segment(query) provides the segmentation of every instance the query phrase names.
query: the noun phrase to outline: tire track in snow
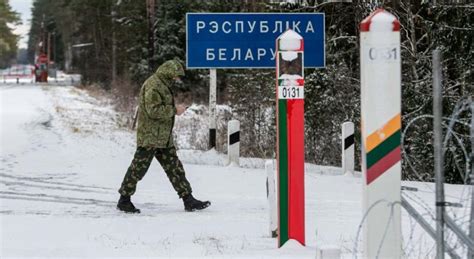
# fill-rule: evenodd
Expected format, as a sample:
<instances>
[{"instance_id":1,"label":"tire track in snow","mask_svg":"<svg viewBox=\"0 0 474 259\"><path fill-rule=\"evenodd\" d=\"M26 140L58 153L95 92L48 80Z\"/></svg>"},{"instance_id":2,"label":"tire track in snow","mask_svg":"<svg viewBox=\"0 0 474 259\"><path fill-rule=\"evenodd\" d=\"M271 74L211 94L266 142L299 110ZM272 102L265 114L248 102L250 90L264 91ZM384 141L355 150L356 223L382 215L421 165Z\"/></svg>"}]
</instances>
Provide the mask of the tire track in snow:
<instances>
[{"instance_id":1,"label":"tire track in snow","mask_svg":"<svg viewBox=\"0 0 474 259\"><path fill-rule=\"evenodd\" d=\"M67 183L55 181L44 180L40 178L36 177L27 177L13 176L8 174L0 173L0 177L2 177L14 179L24 181L28 181L36 183L52 184L56 185L60 185L74 187L84 188L88 189L109 190L115 190L111 188L97 186L91 185L86 185Z\"/></svg>"},{"instance_id":2,"label":"tire track in snow","mask_svg":"<svg viewBox=\"0 0 474 259\"><path fill-rule=\"evenodd\" d=\"M115 207L116 202L86 198L77 198L64 196L44 194L42 193L23 193L4 191L0 191L0 198L7 199L16 199L34 201L40 201L51 202L64 203L84 205L90 205L110 207Z\"/></svg>"},{"instance_id":3,"label":"tire track in snow","mask_svg":"<svg viewBox=\"0 0 474 259\"><path fill-rule=\"evenodd\" d=\"M46 194L42 193L25 193L6 191L0 191L0 199L11 200L19 200L37 202L46 202L66 204L75 205L85 205L103 207L108 209L114 216L116 213L116 202L114 201L103 200L88 198L80 198ZM149 213L142 213L143 216L151 216L158 215L155 210L159 210L161 215L162 213L167 211L163 209L169 207L163 204L149 203L142 204L138 204L138 206L149 211ZM99 212L91 211L91 213L82 213L81 214L79 210L79 215L84 215L95 214L104 215L103 211ZM6 210L4 211L0 211L0 214L10 214L13 212L10 210ZM176 213L176 210L168 210L167 213ZM125 213L119 212L120 215ZM44 213L44 211L40 213Z\"/></svg>"},{"instance_id":4,"label":"tire track in snow","mask_svg":"<svg viewBox=\"0 0 474 259\"><path fill-rule=\"evenodd\" d=\"M111 192L96 190L89 190L77 188L72 188L57 186L53 186L34 184L25 183L13 181L8 181L0 180L0 184L3 184L7 186L17 186L28 187L44 189L49 189L67 191L72 191L88 193L110 194Z\"/></svg>"}]
</instances>

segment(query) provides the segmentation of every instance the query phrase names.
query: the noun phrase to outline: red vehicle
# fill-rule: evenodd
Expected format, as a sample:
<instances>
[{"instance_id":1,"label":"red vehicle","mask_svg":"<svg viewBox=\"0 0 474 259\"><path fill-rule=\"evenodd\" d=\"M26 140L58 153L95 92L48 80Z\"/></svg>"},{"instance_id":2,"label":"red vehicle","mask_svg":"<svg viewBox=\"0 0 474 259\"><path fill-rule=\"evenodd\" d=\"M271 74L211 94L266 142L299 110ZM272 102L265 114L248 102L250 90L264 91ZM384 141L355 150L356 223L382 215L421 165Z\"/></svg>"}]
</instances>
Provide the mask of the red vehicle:
<instances>
[{"instance_id":1,"label":"red vehicle","mask_svg":"<svg viewBox=\"0 0 474 259\"><path fill-rule=\"evenodd\" d=\"M35 65L35 81L38 82L47 82L48 74L48 60L47 55L43 54L41 54L37 57L37 61Z\"/></svg>"}]
</instances>

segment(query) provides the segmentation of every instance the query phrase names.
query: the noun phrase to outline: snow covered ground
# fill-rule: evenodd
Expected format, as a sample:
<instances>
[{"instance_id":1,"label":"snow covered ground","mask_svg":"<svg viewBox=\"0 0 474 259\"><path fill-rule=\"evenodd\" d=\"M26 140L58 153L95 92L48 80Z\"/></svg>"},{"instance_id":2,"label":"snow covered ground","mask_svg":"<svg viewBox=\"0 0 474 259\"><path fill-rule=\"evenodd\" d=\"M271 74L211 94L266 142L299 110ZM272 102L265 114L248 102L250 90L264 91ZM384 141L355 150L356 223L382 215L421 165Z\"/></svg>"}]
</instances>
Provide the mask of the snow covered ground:
<instances>
[{"instance_id":1,"label":"snow covered ground","mask_svg":"<svg viewBox=\"0 0 474 259\"><path fill-rule=\"evenodd\" d=\"M277 240L269 237L268 208L266 197L266 176L261 159L243 159L241 168L225 166L225 154L180 149L179 153L197 198L212 200L212 206L205 211L187 214L156 160L140 184L133 200L142 213L138 215L123 214L115 209L118 188L135 151L135 134L117 126L117 115L107 102L88 96L85 91L70 87L26 85L16 86L0 85L0 133L1 137L0 172L0 257L115 257L120 256L133 258L144 257L277 258L315 258L317 246L329 245L341 248L344 258L360 257L362 248L361 240L355 241L362 217L361 206L361 178L343 175L340 168L306 165L306 248L292 243L277 250ZM432 239L403 211L403 245L407 258L433 257L434 253ZM428 207L433 211L432 183L404 182L404 184L426 190L410 195L419 202L414 204L418 208ZM468 190L462 186L448 186L446 192L451 201L467 196ZM467 207L452 211L461 215L468 215ZM356 245L357 253L352 253Z\"/></svg>"}]
</instances>

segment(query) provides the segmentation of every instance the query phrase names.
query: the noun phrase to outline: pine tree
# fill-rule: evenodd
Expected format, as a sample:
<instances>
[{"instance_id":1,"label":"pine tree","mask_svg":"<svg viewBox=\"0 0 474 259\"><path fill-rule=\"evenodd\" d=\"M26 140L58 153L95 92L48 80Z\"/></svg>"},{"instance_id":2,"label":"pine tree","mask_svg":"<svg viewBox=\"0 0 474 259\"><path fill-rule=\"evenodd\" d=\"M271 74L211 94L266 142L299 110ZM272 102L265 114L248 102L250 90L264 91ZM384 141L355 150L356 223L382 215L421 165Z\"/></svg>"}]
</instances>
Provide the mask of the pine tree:
<instances>
[{"instance_id":1,"label":"pine tree","mask_svg":"<svg viewBox=\"0 0 474 259\"><path fill-rule=\"evenodd\" d=\"M13 25L19 25L21 22L18 13L12 11L11 7L8 0L0 0L0 68L4 68L9 66L16 55L17 51L17 43L19 39L18 35L14 34L11 27Z\"/></svg>"}]
</instances>

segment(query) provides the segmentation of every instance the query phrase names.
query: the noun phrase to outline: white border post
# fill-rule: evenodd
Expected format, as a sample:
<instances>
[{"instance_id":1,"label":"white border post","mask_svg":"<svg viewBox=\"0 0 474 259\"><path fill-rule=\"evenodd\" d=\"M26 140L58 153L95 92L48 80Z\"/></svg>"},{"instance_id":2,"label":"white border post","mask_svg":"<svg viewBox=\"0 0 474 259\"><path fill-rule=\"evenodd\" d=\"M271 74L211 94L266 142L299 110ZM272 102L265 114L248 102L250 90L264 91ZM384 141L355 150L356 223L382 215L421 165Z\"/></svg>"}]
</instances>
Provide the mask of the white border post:
<instances>
[{"instance_id":1,"label":"white border post","mask_svg":"<svg viewBox=\"0 0 474 259\"><path fill-rule=\"evenodd\" d=\"M237 120L230 120L228 123L228 161L229 165L234 166L239 166L240 146L240 122Z\"/></svg>"},{"instance_id":2,"label":"white border post","mask_svg":"<svg viewBox=\"0 0 474 259\"><path fill-rule=\"evenodd\" d=\"M216 147L216 102L217 82L217 78L216 69L210 69L210 85L209 106L209 149L212 149Z\"/></svg>"},{"instance_id":3,"label":"white border post","mask_svg":"<svg viewBox=\"0 0 474 259\"><path fill-rule=\"evenodd\" d=\"M273 160L267 160L265 163L265 168L267 175L267 196L269 207L269 233L272 238L275 238L279 235L277 234L278 228L277 205L276 196L276 184L275 177L276 171L273 164Z\"/></svg>"},{"instance_id":4,"label":"white border post","mask_svg":"<svg viewBox=\"0 0 474 259\"><path fill-rule=\"evenodd\" d=\"M401 134L401 72L400 49L400 24L394 15L382 9L378 9L360 23L361 95L362 170L363 174L363 215L367 217L364 226L364 258L400 258L402 249L401 238L401 212L400 208L401 200L401 154L400 150Z\"/></svg>"},{"instance_id":5,"label":"white border post","mask_svg":"<svg viewBox=\"0 0 474 259\"><path fill-rule=\"evenodd\" d=\"M354 139L354 123L352 122L346 122L342 124L342 139L341 137L342 143L342 167L344 174L349 173L354 174Z\"/></svg>"}]
</instances>

